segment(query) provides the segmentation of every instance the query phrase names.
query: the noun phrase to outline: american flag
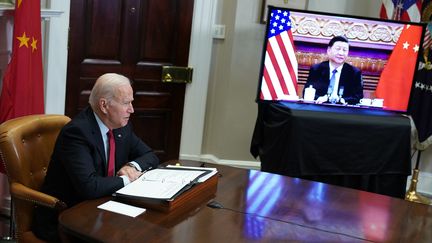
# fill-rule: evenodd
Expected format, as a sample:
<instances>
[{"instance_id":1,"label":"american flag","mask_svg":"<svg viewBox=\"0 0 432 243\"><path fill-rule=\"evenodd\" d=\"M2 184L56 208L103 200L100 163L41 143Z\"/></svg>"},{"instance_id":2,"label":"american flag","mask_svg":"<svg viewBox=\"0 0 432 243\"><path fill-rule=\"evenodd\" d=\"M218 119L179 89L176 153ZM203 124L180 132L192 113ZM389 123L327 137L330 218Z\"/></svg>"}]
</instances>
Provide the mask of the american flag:
<instances>
[{"instance_id":1,"label":"american flag","mask_svg":"<svg viewBox=\"0 0 432 243\"><path fill-rule=\"evenodd\" d=\"M383 0L383 1L380 13L380 17L384 19L402 20L404 21L419 22L421 19L421 14L422 4L423 0Z\"/></svg>"},{"instance_id":2,"label":"american flag","mask_svg":"<svg viewBox=\"0 0 432 243\"><path fill-rule=\"evenodd\" d=\"M422 13L422 7L424 0L382 0L382 4L380 13L380 17L383 19L401 20L406 21L416 22L420 22ZM431 35L427 27L426 31L423 44L423 49L428 49L432 44L432 40Z\"/></svg>"},{"instance_id":3,"label":"american flag","mask_svg":"<svg viewBox=\"0 0 432 243\"><path fill-rule=\"evenodd\" d=\"M295 53L292 33L291 28L290 12L283 10L272 10L270 16L267 33L267 43L264 62L264 65L260 96L262 100L280 100L288 96L297 96L296 86L297 88L298 65Z\"/></svg>"}]
</instances>

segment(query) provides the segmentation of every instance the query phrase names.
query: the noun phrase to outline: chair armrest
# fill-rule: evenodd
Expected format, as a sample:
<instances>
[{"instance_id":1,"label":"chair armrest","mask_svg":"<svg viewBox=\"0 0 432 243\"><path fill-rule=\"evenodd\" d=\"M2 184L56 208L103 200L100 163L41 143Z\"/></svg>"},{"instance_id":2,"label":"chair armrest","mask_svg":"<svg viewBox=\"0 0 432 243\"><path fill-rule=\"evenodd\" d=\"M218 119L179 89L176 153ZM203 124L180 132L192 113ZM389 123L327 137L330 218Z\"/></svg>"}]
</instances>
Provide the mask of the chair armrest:
<instances>
[{"instance_id":1,"label":"chair armrest","mask_svg":"<svg viewBox=\"0 0 432 243\"><path fill-rule=\"evenodd\" d=\"M61 211L67 207L66 203L60 200L55 197L49 195L35 190L23 185L23 184L15 182L12 182L10 186L10 192L13 197L35 203L36 204L51 208L57 209L57 210Z\"/></svg>"}]
</instances>

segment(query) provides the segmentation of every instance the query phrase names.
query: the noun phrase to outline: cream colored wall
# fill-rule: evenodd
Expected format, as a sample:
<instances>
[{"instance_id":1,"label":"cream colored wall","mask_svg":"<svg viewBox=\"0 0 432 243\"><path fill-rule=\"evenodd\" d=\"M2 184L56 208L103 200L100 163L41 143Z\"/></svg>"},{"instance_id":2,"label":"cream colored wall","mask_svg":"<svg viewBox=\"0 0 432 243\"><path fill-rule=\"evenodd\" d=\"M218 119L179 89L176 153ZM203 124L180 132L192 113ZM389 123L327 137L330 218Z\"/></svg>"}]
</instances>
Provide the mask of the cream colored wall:
<instances>
[{"instance_id":1,"label":"cream colored wall","mask_svg":"<svg viewBox=\"0 0 432 243\"><path fill-rule=\"evenodd\" d=\"M258 17L261 11L261 1L239 0L219 0L215 24L226 24L226 38L222 40L214 39L208 94L203 147L203 154L211 154L221 159L250 161L254 158L248 152L257 113L257 107L254 100L256 95L261 54L264 32L264 26L258 22Z\"/></svg>"},{"instance_id":2,"label":"cream colored wall","mask_svg":"<svg viewBox=\"0 0 432 243\"><path fill-rule=\"evenodd\" d=\"M372 17L378 17L382 1L372 0L367 1L363 0L364 1L352 0L328 0L324 1L320 0L309 0L308 5L309 10L325 12L346 14L347 15L363 16Z\"/></svg>"}]
</instances>

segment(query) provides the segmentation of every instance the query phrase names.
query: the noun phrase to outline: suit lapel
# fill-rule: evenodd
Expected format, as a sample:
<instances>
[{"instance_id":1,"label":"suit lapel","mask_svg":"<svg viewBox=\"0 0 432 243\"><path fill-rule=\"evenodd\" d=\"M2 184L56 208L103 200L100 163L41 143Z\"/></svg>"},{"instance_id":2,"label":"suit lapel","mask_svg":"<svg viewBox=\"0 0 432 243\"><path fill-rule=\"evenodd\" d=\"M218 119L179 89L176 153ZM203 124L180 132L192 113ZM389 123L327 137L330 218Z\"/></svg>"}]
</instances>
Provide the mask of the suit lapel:
<instances>
[{"instance_id":1,"label":"suit lapel","mask_svg":"<svg viewBox=\"0 0 432 243\"><path fill-rule=\"evenodd\" d=\"M121 156L122 146L124 138L124 133L123 129L119 128L120 129L115 129L113 130L115 141L116 146L115 159L115 166L117 172L117 162L120 161Z\"/></svg>"},{"instance_id":2,"label":"suit lapel","mask_svg":"<svg viewBox=\"0 0 432 243\"><path fill-rule=\"evenodd\" d=\"M329 79L330 73L330 68L329 63L330 62L326 61L323 66L324 66L322 75L320 76L323 77L325 82L324 83L326 88L328 86L330 82L330 77Z\"/></svg>"},{"instance_id":3,"label":"suit lapel","mask_svg":"<svg viewBox=\"0 0 432 243\"><path fill-rule=\"evenodd\" d=\"M104 169L103 171L107 170L106 166L107 162L107 158L106 157L104 144L100 130L93 112L92 109L89 108L87 115L89 120L89 124L91 124L91 131L92 135L91 137L93 140L95 146L99 154L103 159L104 163L101 165Z\"/></svg>"},{"instance_id":4,"label":"suit lapel","mask_svg":"<svg viewBox=\"0 0 432 243\"><path fill-rule=\"evenodd\" d=\"M342 69L341 70L341 74L339 80L339 88L341 87L345 87L345 83L347 72L347 66L344 62Z\"/></svg>"}]
</instances>

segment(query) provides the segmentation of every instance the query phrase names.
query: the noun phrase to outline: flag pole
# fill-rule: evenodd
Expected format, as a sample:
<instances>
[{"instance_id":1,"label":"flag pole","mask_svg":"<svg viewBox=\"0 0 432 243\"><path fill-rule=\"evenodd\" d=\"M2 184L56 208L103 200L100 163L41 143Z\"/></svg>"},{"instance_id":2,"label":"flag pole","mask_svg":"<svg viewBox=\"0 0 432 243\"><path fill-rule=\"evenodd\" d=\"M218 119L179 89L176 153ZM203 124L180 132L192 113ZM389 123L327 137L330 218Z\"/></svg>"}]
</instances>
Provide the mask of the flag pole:
<instances>
[{"instance_id":1,"label":"flag pole","mask_svg":"<svg viewBox=\"0 0 432 243\"><path fill-rule=\"evenodd\" d=\"M432 200L424 196L420 195L417 191L417 187L419 171L419 166L421 154L421 150L417 150L417 159L415 167L413 170L413 175L412 175L410 187L405 196L405 200L424 204L431 205L432 205Z\"/></svg>"}]
</instances>

